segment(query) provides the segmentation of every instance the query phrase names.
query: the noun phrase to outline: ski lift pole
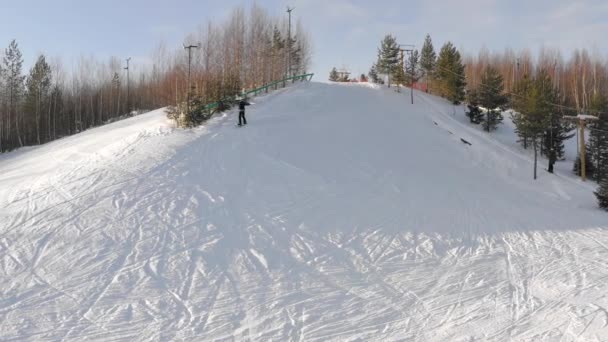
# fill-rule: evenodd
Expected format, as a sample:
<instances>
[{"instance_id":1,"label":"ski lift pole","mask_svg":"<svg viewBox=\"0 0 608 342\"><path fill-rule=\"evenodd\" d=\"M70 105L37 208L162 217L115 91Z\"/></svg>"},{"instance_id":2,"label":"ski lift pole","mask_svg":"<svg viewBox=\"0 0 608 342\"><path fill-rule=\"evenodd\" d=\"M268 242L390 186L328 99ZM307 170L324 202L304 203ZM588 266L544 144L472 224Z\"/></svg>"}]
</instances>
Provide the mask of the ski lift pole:
<instances>
[{"instance_id":1,"label":"ski lift pole","mask_svg":"<svg viewBox=\"0 0 608 342\"><path fill-rule=\"evenodd\" d=\"M586 156L585 133L585 128L588 121L598 120L596 116L580 114L576 116L564 116L563 119L576 122L578 126L579 130L579 159L580 161L579 166L581 179L583 182L586 181Z\"/></svg>"},{"instance_id":2,"label":"ski lift pole","mask_svg":"<svg viewBox=\"0 0 608 342\"><path fill-rule=\"evenodd\" d=\"M401 53L402 65L406 70L403 71L410 73L408 69L404 63L403 60L403 52L407 53L410 58L413 53L415 48L415 45L411 44L399 44L398 47ZM414 79L415 67L413 64L411 67L410 81L410 88L411 104L414 104L413 90L414 84Z\"/></svg>"}]
</instances>

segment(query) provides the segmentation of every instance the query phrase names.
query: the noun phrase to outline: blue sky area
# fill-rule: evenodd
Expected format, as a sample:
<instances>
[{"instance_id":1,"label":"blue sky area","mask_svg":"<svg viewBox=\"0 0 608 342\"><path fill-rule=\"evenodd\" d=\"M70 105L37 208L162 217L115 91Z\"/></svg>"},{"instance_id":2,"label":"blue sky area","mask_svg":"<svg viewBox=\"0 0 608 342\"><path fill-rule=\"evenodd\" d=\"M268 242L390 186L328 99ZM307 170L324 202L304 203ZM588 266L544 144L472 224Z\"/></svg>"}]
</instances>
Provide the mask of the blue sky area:
<instances>
[{"instance_id":1,"label":"blue sky area","mask_svg":"<svg viewBox=\"0 0 608 342\"><path fill-rule=\"evenodd\" d=\"M286 5L295 6L294 16L307 26L312 38L314 53L312 70L325 80L331 66L346 67L356 74L366 73L376 57L376 50L383 35L389 33L396 35L400 43L421 45L425 35L430 33L437 48L448 39L466 52L476 53L483 45L492 50L503 50L507 45L515 49L530 48L533 52L542 47L560 47L566 57L576 48L586 47L607 56L608 48L604 35L608 32L608 0L573 0L459 0L408 1L400 0L373 1L353 0L258 0L257 4L267 9L273 15L284 15ZM28 0L13 1L1 0L0 5L0 46L7 46L11 39L17 39L28 65L40 53L61 57L68 68L80 55L91 56L103 60L111 56L134 57L134 63L144 63L156 45L162 40L170 47L179 48L186 35L209 20L220 22L238 5L250 6L253 1L231 0L214 1L198 0L127 0L81 1L68 0L38 1Z\"/></svg>"}]
</instances>

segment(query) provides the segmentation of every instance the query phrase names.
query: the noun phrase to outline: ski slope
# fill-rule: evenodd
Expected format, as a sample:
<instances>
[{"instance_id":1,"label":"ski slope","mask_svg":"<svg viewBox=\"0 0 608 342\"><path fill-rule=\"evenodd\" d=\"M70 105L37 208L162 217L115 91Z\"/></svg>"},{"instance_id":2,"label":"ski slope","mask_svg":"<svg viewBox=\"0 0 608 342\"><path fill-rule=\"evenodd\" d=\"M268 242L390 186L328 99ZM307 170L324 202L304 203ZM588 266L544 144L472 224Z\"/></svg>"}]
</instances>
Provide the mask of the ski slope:
<instances>
[{"instance_id":1,"label":"ski slope","mask_svg":"<svg viewBox=\"0 0 608 342\"><path fill-rule=\"evenodd\" d=\"M181 340L306 341L608 341L608 215L597 209L591 183L583 183L566 174L549 175L540 168L538 181L532 181L532 157L464 123L445 100L416 92L415 105L409 104L409 95L362 85L301 84L258 99L248 110L248 127L236 128L236 113L227 113L194 130L173 129L161 110L94 129L36 148L0 155L0 341L177 341Z\"/></svg>"}]
</instances>

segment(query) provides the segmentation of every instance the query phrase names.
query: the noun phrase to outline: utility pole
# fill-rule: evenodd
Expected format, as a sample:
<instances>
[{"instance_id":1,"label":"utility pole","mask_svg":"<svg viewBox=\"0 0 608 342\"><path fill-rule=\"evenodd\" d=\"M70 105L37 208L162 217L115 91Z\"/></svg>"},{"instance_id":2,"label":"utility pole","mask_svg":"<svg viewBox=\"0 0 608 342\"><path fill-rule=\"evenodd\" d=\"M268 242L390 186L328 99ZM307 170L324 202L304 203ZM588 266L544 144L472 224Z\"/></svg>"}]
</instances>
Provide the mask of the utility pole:
<instances>
[{"instance_id":1,"label":"utility pole","mask_svg":"<svg viewBox=\"0 0 608 342\"><path fill-rule=\"evenodd\" d=\"M291 13L295 8L296 7L293 8L287 7L287 11L289 19L288 20L288 67L287 71L286 78L291 76L291 55L292 51L291 42L292 44L291 37Z\"/></svg>"},{"instance_id":2,"label":"utility pole","mask_svg":"<svg viewBox=\"0 0 608 342\"><path fill-rule=\"evenodd\" d=\"M184 49L188 49L188 79L187 84L188 82L187 99L187 110L186 114L189 119L190 111L190 101L191 85L190 81L191 71L191 56L192 58L191 52L193 48L198 48L198 45L193 45L185 46L184 44Z\"/></svg>"},{"instance_id":3,"label":"utility pole","mask_svg":"<svg viewBox=\"0 0 608 342\"><path fill-rule=\"evenodd\" d=\"M131 59L131 57L130 57L126 59L126 67L124 68L127 72L127 100L126 98L127 105L127 109L129 115L131 113L130 104L130 82L129 69L130 71L129 63Z\"/></svg>"},{"instance_id":4,"label":"utility pole","mask_svg":"<svg viewBox=\"0 0 608 342\"><path fill-rule=\"evenodd\" d=\"M585 133L585 129L587 121L598 120L596 116L580 114L576 116L564 116L563 118L566 120L577 122L579 129L579 154L580 161L579 165L581 178L582 182L586 181L586 156Z\"/></svg>"}]
</instances>

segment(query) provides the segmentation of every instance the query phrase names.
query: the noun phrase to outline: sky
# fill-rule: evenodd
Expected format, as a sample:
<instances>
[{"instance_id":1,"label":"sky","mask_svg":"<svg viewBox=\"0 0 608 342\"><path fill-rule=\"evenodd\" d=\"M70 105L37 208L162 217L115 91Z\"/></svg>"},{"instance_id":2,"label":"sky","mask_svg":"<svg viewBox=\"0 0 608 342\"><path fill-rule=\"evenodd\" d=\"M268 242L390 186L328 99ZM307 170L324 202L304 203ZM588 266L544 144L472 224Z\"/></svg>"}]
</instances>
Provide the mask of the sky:
<instances>
[{"instance_id":1,"label":"sky","mask_svg":"<svg viewBox=\"0 0 608 342\"><path fill-rule=\"evenodd\" d=\"M293 16L307 27L313 44L313 71L318 79L326 79L331 67L346 68L354 74L366 73L376 58L377 47L385 34L394 34L400 44L414 44L419 49L427 33L431 35L436 51L448 40L465 53L477 53L483 46L492 51L501 51L506 47L536 51L543 47L559 47L566 57L575 49L586 47L608 57L608 47L605 36L608 31L608 0L434 0L429 1L391 0L256 0L257 4L267 9L274 16L286 16L286 6L294 7ZM71 0L0 0L0 47L7 46L12 39L16 39L23 53L26 65L30 65L40 53L61 58L68 67L80 56L94 56L101 61L114 56L123 58L132 57L133 68L148 62L154 48L162 41L169 47L180 48L186 36L208 21L220 22L227 17L233 8L240 5L250 6L254 1L232 0L211 1L205 0L106 0L101 1Z\"/></svg>"}]
</instances>

